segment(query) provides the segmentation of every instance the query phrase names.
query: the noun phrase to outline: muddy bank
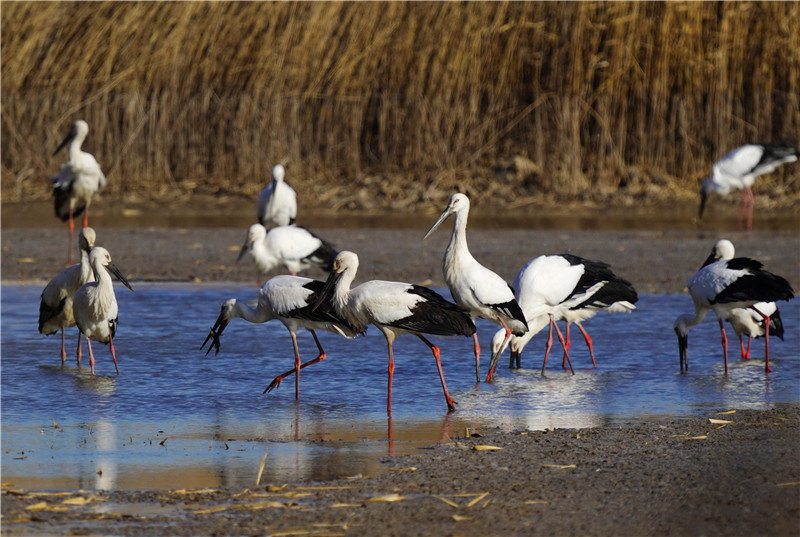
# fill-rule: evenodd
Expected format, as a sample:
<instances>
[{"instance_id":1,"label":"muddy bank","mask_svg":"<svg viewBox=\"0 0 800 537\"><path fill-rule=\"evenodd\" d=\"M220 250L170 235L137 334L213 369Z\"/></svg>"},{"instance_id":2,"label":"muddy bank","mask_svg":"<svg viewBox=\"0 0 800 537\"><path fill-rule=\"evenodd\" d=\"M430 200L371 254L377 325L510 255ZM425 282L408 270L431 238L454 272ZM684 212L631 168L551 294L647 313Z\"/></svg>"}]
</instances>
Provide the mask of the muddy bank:
<instances>
[{"instance_id":1,"label":"muddy bank","mask_svg":"<svg viewBox=\"0 0 800 537\"><path fill-rule=\"evenodd\" d=\"M794 231L717 232L499 229L469 229L469 243L473 256L511 282L522 265L538 255L566 252L610 263L617 274L629 279L641 293L675 293L683 291L687 280L699 267L718 238L725 237L734 241L738 255L760 259L769 270L788 278L796 288L800 288L800 235ZM239 249L245 239L246 229L218 228L98 228L98 242L109 249L115 261L132 280L200 282L241 282L255 284L257 273L248 257L235 264ZM449 226L422 242L425 229L344 228L321 228L313 230L340 249L349 249L358 253L361 261L358 280L379 279L418 282L443 287L441 259L449 237ZM45 282L62 268L66 257L66 230L46 228L3 228L2 233L2 281ZM323 277L322 271L312 270L305 273L311 277Z\"/></svg>"},{"instance_id":2,"label":"muddy bank","mask_svg":"<svg viewBox=\"0 0 800 537\"><path fill-rule=\"evenodd\" d=\"M800 512L800 468L796 451L800 438L800 407L792 405L765 411L711 409L699 415L678 419L662 419L578 430L563 429L537 432L462 431L445 443L413 454L385 460L390 470L373 478L351 476L327 483L271 483L240 490L70 492L61 494L27 493L3 483L3 535L67 534L171 535L472 535L742 535L797 535Z\"/></svg>"}]
</instances>

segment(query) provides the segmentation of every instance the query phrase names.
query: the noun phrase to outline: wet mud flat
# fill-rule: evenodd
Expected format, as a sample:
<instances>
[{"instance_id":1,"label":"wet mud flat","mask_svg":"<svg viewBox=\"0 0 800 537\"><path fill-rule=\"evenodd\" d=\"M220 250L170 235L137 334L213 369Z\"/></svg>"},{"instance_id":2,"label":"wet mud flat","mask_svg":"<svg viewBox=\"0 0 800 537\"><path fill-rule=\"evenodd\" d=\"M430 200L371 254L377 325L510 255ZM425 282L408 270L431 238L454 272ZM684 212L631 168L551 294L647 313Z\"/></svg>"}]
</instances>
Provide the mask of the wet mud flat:
<instances>
[{"instance_id":1,"label":"wet mud flat","mask_svg":"<svg viewBox=\"0 0 800 537\"><path fill-rule=\"evenodd\" d=\"M470 250L479 261L511 282L519 269L537 255L568 253L609 263L618 275L631 281L639 293L682 293L689 277L696 272L718 239L727 238L735 242L736 255L759 259L768 270L786 277L795 288L800 288L800 234L798 230L712 231L605 230L599 229L570 230L505 228L501 229L469 228L468 235ZM256 283L257 271L249 256L236 264L239 250L246 237L247 228L98 228L98 242L109 249L116 263L131 281L234 282ZM312 230L340 250L349 249L359 254L360 266L356 283L372 279L397 280L444 287L441 264L450 233L450 223L423 242L424 231L435 221L434 216L418 229L386 228L316 228ZM68 232L62 228L2 228L2 278L4 282L45 283L65 265ZM324 280L327 275L319 269L311 269L302 275ZM287 272L281 267L268 276Z\"/></svg>"},{"instance_id":2,"label":"wet mud flat","mask_svg":"<svg viewBox=\"0 0 800 537\"><path fill-rule=\"evenodd\" d=\"M244 489L219 489L144 491L72 491L56 493L26 492L4 482L2 501L3 535L304 535L315 536L378 535L610 535L797 535L800 524L800 405L793 404L764 411L712 409L682 418L663 418L585 429L503 432L495 430L454 432L446 442L412 454L383 459L388 470L374 477L348 476L325 483L263 483Z\"/></svg>"}]
</instances>

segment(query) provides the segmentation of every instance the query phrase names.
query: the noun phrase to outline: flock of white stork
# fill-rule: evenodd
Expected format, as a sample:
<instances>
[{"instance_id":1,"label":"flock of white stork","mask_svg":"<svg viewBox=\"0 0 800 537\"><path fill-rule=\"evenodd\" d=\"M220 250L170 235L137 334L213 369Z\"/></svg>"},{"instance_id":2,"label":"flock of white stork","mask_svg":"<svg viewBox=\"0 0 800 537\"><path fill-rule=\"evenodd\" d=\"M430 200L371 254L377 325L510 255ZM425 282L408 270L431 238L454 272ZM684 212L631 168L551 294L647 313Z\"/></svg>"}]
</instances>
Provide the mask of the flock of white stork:
<instances>
[{"instance_id":1,"label":"flock of white stork","mask_svg":"<svg viewBox=\"0 0 800 537\"><path fill-rule=\"evenodd\" d=\"M466 231L470 202L466 194L453 193L445 210L423 238L430 236L448 217L453 216L453 230L443 258L443 275L454 303L429 288L411 283L375 280L352 287L360 262L356 253L341 250L294 223L297 215L296 193L284 180L284 166L276 165L258 200L258 223L251 226L238 259L249 253L262 274L284 265L292 274L272 277L261 287L255 308L238 299L227 300L202 346L219 353L222 331L237 316L255 324L277 319L290 331L294 351L294 367L274 379L263 392L271 392L289 375L295 375L295 397L299 397L299 371L327 357L316 333L317 329L355 339L373 325L386 337L388 354L387 412L391 415L391 390L394 367L393 344L399 334L415 334L433 353L449 412L456 409L447 389L438 349L426 336L464 336L473 338L476 381L480 382L480 347L474 321L478 316L501 326L493 338L486 382L491 382L500 356L510 346L510 368L519 367L521 351L536 333L549 326L542 375L553 340L553 328L564 349L562 367L571 369L569 325L575 323L585 339L596 366L591 338L580 323L600 311L632 312L639 297L631 284L613 273L608 264L568 254L539 256L520 269L512 285L476 260L469 252ZM80 149L89 125L78 119L56 152L68 145L69 158L53 181L56 215L69 222L71 259L73 218L83 213L83 226L79 237L80 263L66 267L48 283L41 295L39 332L49 335L61 331L61 360L66 361L64 329L78 325L77 361L81 362L81 334L87 339L92 375L96 371L90 340L108 344L117 367L113 341L117 328L118 308L109 271L133 291L129 282L115 266L107 249L95 245L96 233L88 225L88 212L92 197L107 181L94 157ZM786 279L764 270L760 261L735 256L732 242L720 239L698 272L687 282L695 314L678 316L673 326L678 338L681 372L688 370L688 330L713 310L720 325L727 374L727 345L724 320L731 323L740 340L742 359L749 359L750 338L765 337L766 369L769 373L769 334L783 336L783 327L775 301L791 299L795 293ZM752 225L752 184L757 176L772 171L782 164L798 160L795 148L773 145L745 145L731 152L713 166L712 176L701 185L701 217L708 192L725 194L734 189L742 190L741 218L749 203L748 230ZM305 363L301 362L296 337L300 327L310 331L320 354ZM326 283L295 275L315 265L330 273ZM565 321L565 335L555 322ZM742 338L748 336L747 351Z\"/></svg>"}]
</instances>

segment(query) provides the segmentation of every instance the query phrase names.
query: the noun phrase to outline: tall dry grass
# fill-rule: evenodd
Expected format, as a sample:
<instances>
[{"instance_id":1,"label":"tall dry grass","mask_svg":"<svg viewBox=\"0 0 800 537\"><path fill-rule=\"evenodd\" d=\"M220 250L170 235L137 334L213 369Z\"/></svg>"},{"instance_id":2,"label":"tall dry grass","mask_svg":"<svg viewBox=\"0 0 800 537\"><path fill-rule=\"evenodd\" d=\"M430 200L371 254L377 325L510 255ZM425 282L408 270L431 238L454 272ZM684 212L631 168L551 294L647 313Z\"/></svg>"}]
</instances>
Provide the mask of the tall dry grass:
<instances>
[{"instance_id":1,"label":"tall dry grass","mask_svg":"<svg viewBox=\"0 0 800 537\"><path fill-rule=\"evenodd\" d=\"M555 194L564 196L669 195L695 191L699 176L726 150L745 142L799 138L800 112L800 3L299 3L2 3L2 199L19 200L48 195L47 177L64 158L49 155L73 119L85 118L92 128L85 147L97 156L110 178L108 193L167 199L193 192L225 192L252 195L260 188L274 162L288 163L288 179L311 204L401 207L424 200L438 201L458 187L479 198ZM787 170L772 180L778 192L798 197L800 172ZM508 166L512 157L525 166Z\"/></svg>"}]
</instances>

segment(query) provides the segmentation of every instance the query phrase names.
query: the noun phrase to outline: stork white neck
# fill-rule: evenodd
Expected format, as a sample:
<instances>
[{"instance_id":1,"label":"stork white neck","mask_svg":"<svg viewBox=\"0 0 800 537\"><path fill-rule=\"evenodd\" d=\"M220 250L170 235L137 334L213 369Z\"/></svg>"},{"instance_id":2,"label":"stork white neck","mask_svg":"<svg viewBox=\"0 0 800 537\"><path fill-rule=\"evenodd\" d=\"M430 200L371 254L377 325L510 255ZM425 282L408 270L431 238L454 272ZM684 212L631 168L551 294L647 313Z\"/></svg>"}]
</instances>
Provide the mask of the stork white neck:
<instances>
[{"instance_id":1,"label":"stork white neck","mask_svg":"<svg viewBox=\"0 0 800 537\"><path fill-rule=\"evenodd\" d=\"M268 308L252 308L242 301L235 300L230 313L230 318L242 318L251 323L264 323L276 318Z\"/></svg>"}]
</instances>

